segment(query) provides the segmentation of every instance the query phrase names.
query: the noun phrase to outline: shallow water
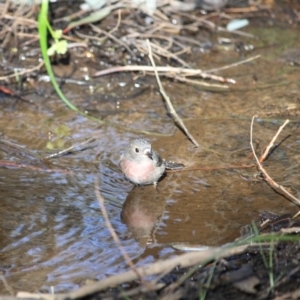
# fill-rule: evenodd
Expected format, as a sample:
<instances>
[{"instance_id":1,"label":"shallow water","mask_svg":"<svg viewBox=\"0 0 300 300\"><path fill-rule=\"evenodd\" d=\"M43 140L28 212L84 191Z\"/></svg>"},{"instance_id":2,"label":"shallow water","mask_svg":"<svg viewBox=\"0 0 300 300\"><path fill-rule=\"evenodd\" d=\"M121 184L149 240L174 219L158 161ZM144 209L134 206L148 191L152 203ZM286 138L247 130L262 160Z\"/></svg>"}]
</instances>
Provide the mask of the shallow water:
<instances>
[{"instance_id":1,"label":"shallow water","mask_svg":"<svg viewBox=\"0 0 300 300\"><path fill-rule=\"evenodd\" d=\"M1 216L0 244L1 272L14 290L49 291L53 285L55 293L70 290L86 283L86 279L100 279L128 268L106 227L95 193L94 179L98 178L110 220L126 251L133 261L139 265L180 253L172 248L173 243L186 243L207 246L220 245L238 238L241 227L258 218L260 211L267 210L277 213L297 213L297 207L275 192L266 183L256 179L257 170L253 168L233 168L232 166L251 165L254 161L250 154L249 136L251 117L255 114L259 115L254 124L254 140L258 155L262 152L285 118L292 120L281 134L277 142L283 141L272 153L264 166L275 181L291 189L294 194L299 196L299 104L299 68L280 57L287 49L300 47L297 27L262 27L254 25L246 30L259 36L261 40L250 40L255 50L245 56L260 54L262 58L218 74L236 79L237 83L229 91L216 93L202 90L198 87L163 80L164 86L178 112L200 145L197 149L174 125L157 90L154 78L140 77L134 80L130 74L115 74L92 80L89 85L94 87L65 84L62 88L72 103L104 119L100 123L67 110L45 82L38 85L39 94L31 93L25 97L32 103L19 101L13 105L14 100L3 96L0 100L0 120L1 140L16 144L0 143L1 166L0 170ZM152 143L154 148L166 159L179 161L189 167L199 166L203 170L171 172L159 183L157 191L151 186L135 188L125 180L118 167L119 156L129 140L135 137L147 137ZM196 68L207 69L225 65L245 58L230 50L221 49L203 55L198 51L185 58ZM62 149L92 137L96 139L90 148L61 157L43 160L48 153L47 148ZM96 68L94 61L80 61ZM0 285L0 293L7 293L4 286ZM79 74L76 79L82 80L84 74Z\"/></svg>"}]
</instances>

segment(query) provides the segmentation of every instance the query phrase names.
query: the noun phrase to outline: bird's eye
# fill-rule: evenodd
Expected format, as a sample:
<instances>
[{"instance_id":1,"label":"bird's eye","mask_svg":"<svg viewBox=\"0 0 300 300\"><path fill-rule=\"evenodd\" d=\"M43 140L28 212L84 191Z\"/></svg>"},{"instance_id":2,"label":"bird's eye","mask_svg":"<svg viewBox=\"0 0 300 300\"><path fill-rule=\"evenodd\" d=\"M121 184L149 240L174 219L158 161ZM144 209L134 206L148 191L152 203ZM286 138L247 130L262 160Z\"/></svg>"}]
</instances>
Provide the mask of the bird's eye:
<instances>
[{"instance_id":1,"label":"bird's eye","mask_svg":"<svg viewBox=\"0 0 300 300\"><path fill-rule=\"evenodd\" d=\"M138 153L139 153L139 149L137 148L135 148L135 152Z\"/></svg>"}]
</instances>

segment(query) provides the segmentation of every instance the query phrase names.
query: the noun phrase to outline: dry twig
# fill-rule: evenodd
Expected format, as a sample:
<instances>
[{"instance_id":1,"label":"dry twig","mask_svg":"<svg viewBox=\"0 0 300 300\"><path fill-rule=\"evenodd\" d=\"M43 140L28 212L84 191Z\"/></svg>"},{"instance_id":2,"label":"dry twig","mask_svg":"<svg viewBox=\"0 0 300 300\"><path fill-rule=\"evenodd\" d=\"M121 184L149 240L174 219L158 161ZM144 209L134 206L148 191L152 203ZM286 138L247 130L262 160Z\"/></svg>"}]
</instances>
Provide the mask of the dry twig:
<instances>
[{"instance_id":1,"label":"dry twig","mask_svg":"<svg viewBox=\"0 0 300 300\"><path fill-rule=\"evenodd\" d=\"M44 61L41 62L36 66L29 69L26 69L19 72L16 72L12 74L5 76L0 77L0 80L6 80L6 79L15 77L23 75L27 73L30 73L34 71L38 70L44 65Z\"/></svg>"},{"instance_id":2,"label":"dry twig","mask_svg":"<svg viewBox=\"0 0 300 300\"><path fill-rule=\"evenodd\" d=\"M89 143L95 140L95 138L93 137L87 140L77 144L75 144L67 148L57 152L50 154L43 158L44 159L57 158L55 157L61 156L68 153L77 151L81 151L85 148L86 148Z\"/></svg>"},{"instance_id":3,"label":"dry twig","mask_svg":"<svg viewBox=\"0 0 300 300\"><path fill-rule=\"evenodd\" d=\"M235 80L230 78L226 78L219 76L214 75L207 73L205 73L198 69L177 68L168 66L166 67L159 66L155 68L152 66L150 66L126 65L128 66L120 66L111 68L96 72L94 75L94 77L102 76L117 72L133 71L154 72L155 70L160 73L160 75L184 81L191 81L185 78L186 77L200 76L200 77L214 80L222 82L235 83ZM214 88L213 87L226 89L230 88L226 85L209 84L204 82L197 82L197 83L203 86L208 86ZM195 79L193 83L196 83Z\"/></svg>"},{"instance_id":4,"label":"dry twig","mask_svg":"<svg viewBox=\"0 0 300 300\"><path fill-rule=\"evenodd\" d=\"M6 279L3 275L0 275L0 279L3 283L6 289L10 294L11 296L15 296L13 295L15 294L12 288L8 283Z\"/></svg>"},{"instance_id":5,"label":"dry twig","mask_svg":"<svg viewBox=\"0 0 300 300\"><path fill-rule=\"evenodd\" d=\"M248 245L229 248L225 248L219 247L210 249L206 251L196 252L187 253L167 260L162 261L158 261L149 265L137 268L136 271L144 277L159 274L165 271L165 269L173 269L179 266L182 267L189 267L200 263L205 264L210 261L216 259L238 254L246 250ZM110 277L91 285L85 286L73 292L66 294L63 299L67 299L72 300L84 297L95 293L105 289L108 287L113 287L123 283L128 282L135 280L139 278L134 270L130 270L122 274Z\"/></svg>"},{"instance_id":6,"label":"dry twig","mask_svg":"<svg viewBox=\"0 0 300 300\"><path fill-rule=\"evenodd\" d=\"M232 64L227 65L222 67L212 69L204 71L206 73L218 72L222 70L225 70L230 68L235 67L239 65L244 64L253 60L260 58L261 55L257 55L252 57L251 57L237 62Z\"/></svg>"},{"instance_id":7,"label":"dry twig","mask_svg":"<svg viewBox=\"0 0 300 300\"><path fill-rule=\"evenodd\" d=\"M95 177L94 183L95 187L95 194L99 203L102 214L105 221L106 226L108 229L114 241L124 258L127 264L133 271L136 275L139 280L143 282L142 276L137 270L137 269L133 263L125 250L122 245L110 221L105 207L104 200L100 192L99 181L98 183L98 178Z\"/></svg>"},{"instance_id":8,"label":"dry twig","mask_svg":"<svg viewBox=\"0 0 300 300\"><path fill-rule=\"evenodd\" d=\"M257 163L257 166L259 170L262 174L265 181L275 190L280 194L284 196L291 201L297 205L300 206L300 200L291 194L282 186L276 183L268 174L261 164L262 158L259 160L255 152L253 144L253 126L254 120L257 116L253 116L252 119L250 131L250 143L253 154ZM263 157L267 156L270 149L273 145L274 142L282 130L286 125L289 121L290 120L286 120L284 124L278 129L278 131L274 137L269 144L264 154L263 153Z\"/></svg>"},{"instance_id":9,"label":"dry twig","mask_svg":"<svg viewBox=\"0 0 300 300\"><path fill-rule=\"evenodd\" d=\"M250 245L244 245L242 246L230 247L226 248L222 247L212 248L205 251L186 253L176 257L165 260L160 260L154 263L141 267L136 268L136 270L130 270L124 273L109 277L93 284L88 285L66 294L56 294L56 295L21 292L17 293L17 298L26 298L52 300L71 300L80 299L104 290L110 287L115 287L119 285L139 279L137 273L142 275L143 277L157 275L165 272L165 270L171 270L177 267L190 267L199 264L204 265L211 261L226 257L243 253ZM152 290L157 290L158 287L163 288L159 282L156 286L152 286Z\"/></svg>"},{"instance_id":10,"label":"dry twig","mask_svg":"<svg viewBox=\"0 0 300 300\"><path fill-rule=\"evenodd\" d=\"M148 38L147 41L149 52L149 57L154 68L154 70L159 87L160 91L160 92L164 98L169 108L170 112L170 113L173 117L174 120L184 132L197 148L199 145L198 143L193 137L188 130L183 122L179 117L172 104L169 98L165 92L163 87L160 81L157 70L156 71L156 66L152 56L151 48Z\"/></svg>"},{"instance_id":11,"label":"dry twig","mask_svg":"<svg viewBox=\"0 0 300 300\"><path fill-rule=\"evenodd\" d=\"M270 151L274 144L274 143L282 130L289 122L289 120L286 120L282 126L280 126L277 132L269 144L266 148L265 152L263 154L260 158L260 163L264 162Z\"/></svg>"}]
</instances>

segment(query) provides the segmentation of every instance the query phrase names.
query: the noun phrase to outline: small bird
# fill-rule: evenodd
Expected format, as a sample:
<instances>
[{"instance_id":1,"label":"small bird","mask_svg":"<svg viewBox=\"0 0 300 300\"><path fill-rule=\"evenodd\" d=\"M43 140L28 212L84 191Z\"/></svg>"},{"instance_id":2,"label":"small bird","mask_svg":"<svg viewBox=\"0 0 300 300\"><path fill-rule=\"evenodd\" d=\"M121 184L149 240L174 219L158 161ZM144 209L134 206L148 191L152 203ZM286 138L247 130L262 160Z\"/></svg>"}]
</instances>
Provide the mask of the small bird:
<instances>
[{"instance_id":1,"label":"small bird","mask_svg":"<svg viewBox=\"0 0 300 300\"><path fill-rule=\"evenodd\" d=\"M153 150L151 145L146 139L138 138L131 141L128 146L124 152L121 156L120 161L120 167L126 178L136 185L146 185L153 184L156 188L158 180L162 177L166 169L178 169L183 167L184 165L171 162L165 162L155 150Z\"/></svg>"}]
</instances>

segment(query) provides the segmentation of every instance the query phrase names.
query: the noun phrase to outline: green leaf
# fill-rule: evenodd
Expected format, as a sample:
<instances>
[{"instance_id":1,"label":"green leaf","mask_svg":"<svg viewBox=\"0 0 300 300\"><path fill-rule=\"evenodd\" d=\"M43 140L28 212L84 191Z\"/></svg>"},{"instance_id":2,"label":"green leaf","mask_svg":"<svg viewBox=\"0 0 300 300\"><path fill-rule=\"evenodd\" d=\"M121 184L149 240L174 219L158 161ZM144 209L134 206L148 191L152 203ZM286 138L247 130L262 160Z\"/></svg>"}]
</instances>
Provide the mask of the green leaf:
<instances>
[{"instance_id":1,"label":"green leaf","mask_svg":"<svg viewBox=\"0 0 300 300\"><path fill-rule=\"evenodd\" d=\"M47 54L49 56L53 56L56 52L56 44L53 44L49 49L48 47Z\"/></svg>"},{"instance_id":2,"label":"green leaf","mask_svg":"<svg viewBox=\"0 0 300 300\"><path fill-rule=\"evenodd\" d=\"M47 16L48 16L48 7L49 5L48 0L43 0L42 3L40 11L38 17L38 24L39 38L42 55L48 75L49 75L51 82L55 90L64 103L71 109L78 112L78 108L71 103L69 101L64 95L61 90L58 84L54 75L49 57L47 51L47 28L49 27L51 28L50 24L49 24Z\"/></svg>"},{"instance_id":3,"label":"green leaf","mask_svg":"<svg viewBox=\"0 0 300 300\"><path fill-rule=\"evenodd\" d=\"M57 54L65 54L67 52L68 48L68 44L66 40L62 40L56 43L56 50Z\"/></svg>"},{"instance_id":4,"label":"green leaf","mask_svg":"<svg viewBox=\"0 0 300 300\"><path fill-rule=\"evenodd\" d=\"M48 48L47 52L48 56L53 56L55 53L60 54L65 54L67 52L68 48L68 44L66 40L56 41L50 48Z\"/></svg>"},{"instance_id":5,"label":"green leaf","mask_svg":"<svg viewBox=\"0 0 300 300\"><path fill-rule=\"evenodd\" d=\"M53 31L53 36L52 34L53 39L57 39L57 40L61 39L62 35L62 30L57 30Z\"/></svg>"}]
</instances>

